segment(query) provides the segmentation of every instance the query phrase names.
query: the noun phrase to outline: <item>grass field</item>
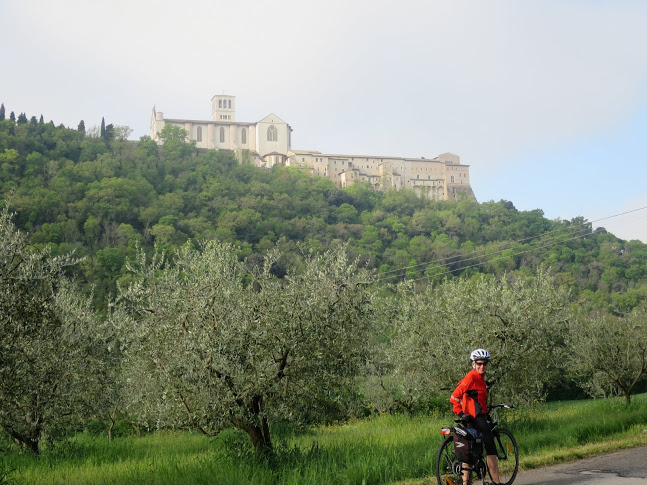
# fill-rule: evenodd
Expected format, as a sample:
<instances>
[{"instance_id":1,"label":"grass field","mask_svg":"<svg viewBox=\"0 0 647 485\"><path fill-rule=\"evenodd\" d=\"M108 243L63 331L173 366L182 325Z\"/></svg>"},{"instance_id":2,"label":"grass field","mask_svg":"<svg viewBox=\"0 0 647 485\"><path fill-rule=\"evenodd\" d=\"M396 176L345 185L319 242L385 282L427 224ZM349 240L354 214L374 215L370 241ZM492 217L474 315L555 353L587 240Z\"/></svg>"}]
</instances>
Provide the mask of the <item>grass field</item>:
<instances>
[{"instance_id":1,"label":"grass field","mask_svg":"<svg viewBox=\"0 0 647 485\"><path fill-rule=\"evenodd\" d=\"M323 484L432 484L435 455L442 439L439 429L451 422L451 416L398 416L379 417L332 426L311 429L305 433L277 436L277 457L268 462L256 459L251 452L247 437L229 430L213 440L194 433L159 432L141 437L120 437L109 443L105 437L84 433L43 450L39 458L5 445L0 465L0 484L265 484L270 485ZM535 467L626 447L647 444L647 394L636 396L629 407L620 399L577 401L539 404L536 408L500 412L501 421L515 434L520 450L522 467Z\"/></svg>"}]
</instances>

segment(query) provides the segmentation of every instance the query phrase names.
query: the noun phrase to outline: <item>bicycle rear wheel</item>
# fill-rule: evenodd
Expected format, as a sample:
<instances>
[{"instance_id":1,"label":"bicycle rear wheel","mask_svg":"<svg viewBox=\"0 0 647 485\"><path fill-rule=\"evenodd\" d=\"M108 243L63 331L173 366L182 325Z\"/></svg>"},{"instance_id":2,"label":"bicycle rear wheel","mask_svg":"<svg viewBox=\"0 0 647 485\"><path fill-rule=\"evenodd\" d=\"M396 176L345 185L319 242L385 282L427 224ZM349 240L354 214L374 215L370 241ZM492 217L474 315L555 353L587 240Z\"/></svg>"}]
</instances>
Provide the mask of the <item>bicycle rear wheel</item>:
<instances>
[{"instance_id":1,"label":"bicycle rear wheel","mask_svg":"<svg viewBox=\"0 0 647 485\"><path fill-rule=\"evenodd\" d=\"M503 485L508 485L512 484L517 475L519 464L519 456L517 444L515 438L509 430L502 428L494 429L494 439L497 451L500 483Z\"/></svg>"},{"instance_id":2,"label":"bicycle rear wheel","mask_svg":"<svg viewBox=\"0 0 647 485\"><path fill-rule=\"evenodd\" d=\"M436 476L438 485L463 485L462 474L462 464L456 459L453 440L453 436L449 436L443 442L438 452L436 459Z\"/></svg>"}]
</instances>

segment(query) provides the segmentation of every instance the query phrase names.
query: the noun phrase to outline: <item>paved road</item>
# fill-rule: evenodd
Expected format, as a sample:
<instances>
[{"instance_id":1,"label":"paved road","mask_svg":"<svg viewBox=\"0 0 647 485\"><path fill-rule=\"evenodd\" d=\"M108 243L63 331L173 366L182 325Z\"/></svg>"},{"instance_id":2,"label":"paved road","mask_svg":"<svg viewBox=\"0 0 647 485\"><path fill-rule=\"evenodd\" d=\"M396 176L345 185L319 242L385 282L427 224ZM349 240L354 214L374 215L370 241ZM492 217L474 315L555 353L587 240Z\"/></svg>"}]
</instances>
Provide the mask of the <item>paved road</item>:
<instances>
[{"instance_id":1,"label":"paved road","mask_svg":"<svg viewBox=\"0 0 647 485\"><path fill-rule=\"evenodd\" d=\"M513 485L565 485L569 484L586 485L647 485L647 445L622 451L584 459L572 463L562 464L540 469L520 472Z\"/></svg>"}]
</instances>

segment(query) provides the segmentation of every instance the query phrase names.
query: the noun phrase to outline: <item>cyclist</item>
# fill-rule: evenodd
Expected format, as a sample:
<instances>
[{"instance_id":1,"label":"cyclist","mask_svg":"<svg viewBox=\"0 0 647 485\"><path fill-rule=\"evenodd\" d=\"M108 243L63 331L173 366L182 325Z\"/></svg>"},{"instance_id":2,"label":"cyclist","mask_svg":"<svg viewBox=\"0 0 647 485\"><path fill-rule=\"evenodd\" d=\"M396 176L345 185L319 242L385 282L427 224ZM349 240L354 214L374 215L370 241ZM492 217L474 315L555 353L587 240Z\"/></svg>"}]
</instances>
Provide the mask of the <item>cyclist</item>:
<instances>
[{"instance_id":1,"label":"cyclist","mask_svg":"<svg viewBox=\"0 0 647 485\"><path fill-rule=\"evenodd\" d=\"M484 378L487 366L491 358L490 353L484 349L475 349L470 356L472 368L458 384L450 398L454 412L463 420L469 423L483 435L483 441L487 456L487 464L494 484L499 484L499 472L497 454L491 427L486 417L487 409L486 403L487 393L487 388ZM463 472L463 480L466 484L470 472Z\"/></svg>"}]
</instances>

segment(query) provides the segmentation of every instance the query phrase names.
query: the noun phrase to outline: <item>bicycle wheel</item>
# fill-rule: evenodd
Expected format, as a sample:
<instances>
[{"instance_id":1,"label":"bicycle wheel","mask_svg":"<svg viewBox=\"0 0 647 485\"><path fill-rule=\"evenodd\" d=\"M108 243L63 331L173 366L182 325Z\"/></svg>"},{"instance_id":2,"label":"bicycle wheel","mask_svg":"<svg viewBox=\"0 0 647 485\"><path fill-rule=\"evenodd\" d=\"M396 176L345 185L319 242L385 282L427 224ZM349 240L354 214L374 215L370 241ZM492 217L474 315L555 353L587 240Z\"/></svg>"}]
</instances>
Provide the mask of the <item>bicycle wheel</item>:
<instances>
[{"instance_id":1,"label":"bicycle wheel","mask_svg":"<svg viewBox=\"0 0 647 485\"><path fill-rule=\"evenodd\" d=\"M509 430L502 428L494 429L494 439L497 451L500 483L503 485L508 485L512 484L518 471L519 461L519 456L517 444L515 438ZM488 468L488 474L491 476Z\"/></svg>"},{"instance_id":2,"label":"bicycle wheel","mask_svg":"<svg viewBox=\"0 0 647 485\"><path fill-rule=\"evenodd\" d=\"M436 476L438 485L461 485L463 484L461 472L462 465L456 458L454 448L453 437L449 436L443 442L438 452L436 459Z\"/></svg>"}]
</instances>

